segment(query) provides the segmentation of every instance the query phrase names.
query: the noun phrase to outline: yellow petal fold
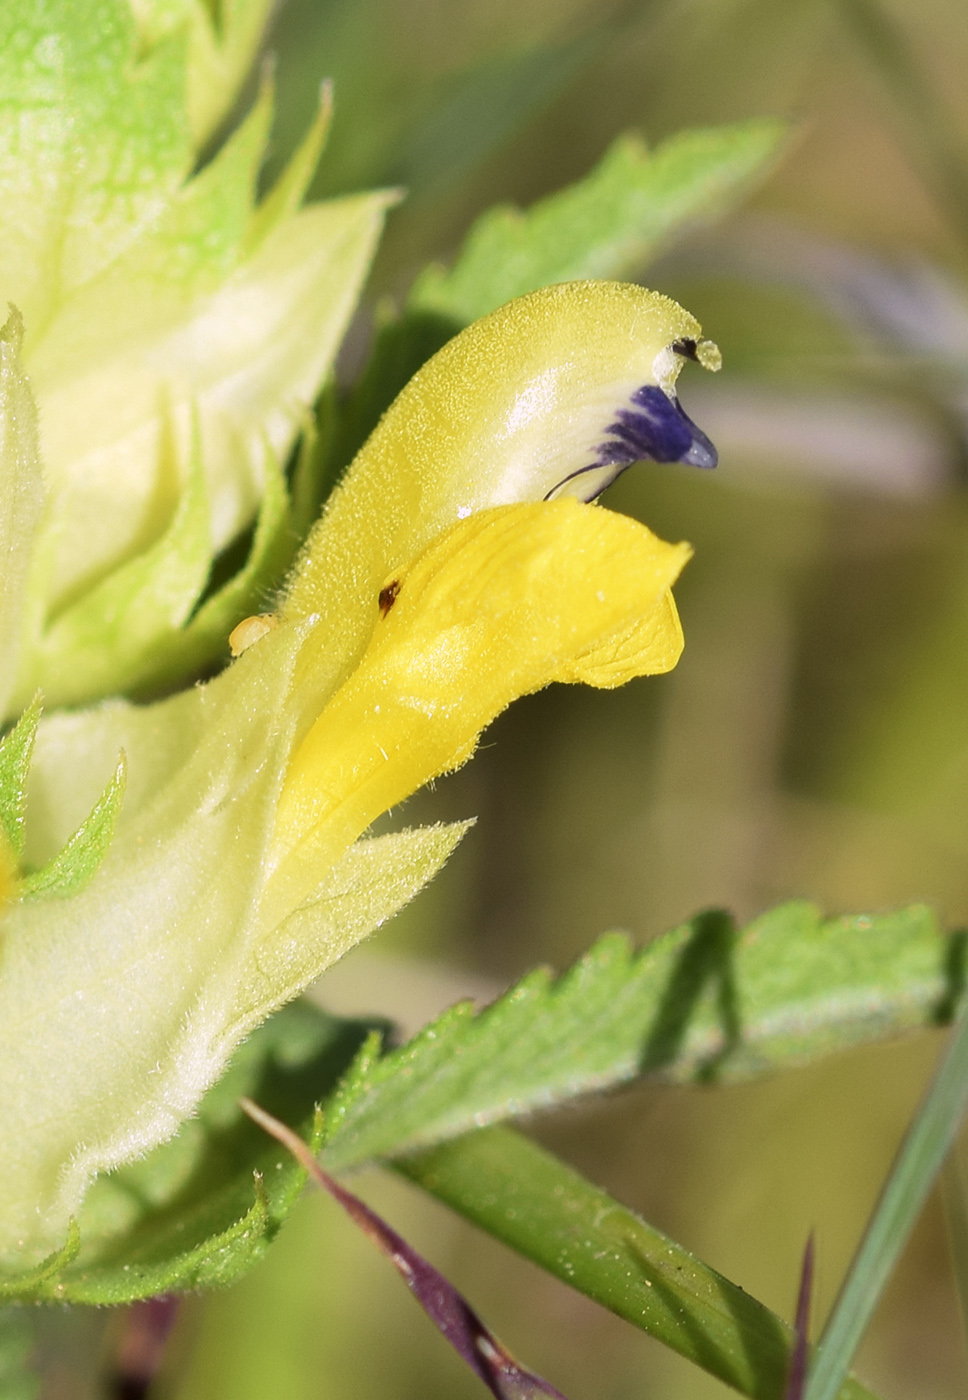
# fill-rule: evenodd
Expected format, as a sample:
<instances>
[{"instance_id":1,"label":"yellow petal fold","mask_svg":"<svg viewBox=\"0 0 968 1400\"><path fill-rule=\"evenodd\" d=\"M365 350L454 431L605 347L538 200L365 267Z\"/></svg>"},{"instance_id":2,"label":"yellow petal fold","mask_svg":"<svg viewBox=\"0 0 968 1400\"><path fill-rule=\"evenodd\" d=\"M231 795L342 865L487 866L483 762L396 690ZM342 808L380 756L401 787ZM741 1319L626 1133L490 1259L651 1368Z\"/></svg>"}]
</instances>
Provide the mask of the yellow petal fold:
<instances>
[{"instance_id":1,"label":"yellow petal fold","mask_svg":"<svg viewBox=\"0 0 968 1400\"><path fill-rule=\"evenodd\" d=\"M666 544L634 520L567 499L486 509L446 530L410 567L395 574L372 599L373 632L359 665L323 710L294 754L281 797L270 857L274 872L266 893L269 907L298 903L299 889L336 851L345 849L377 816L434 777L460 765L473 753L480 731L514 699L557 680L613 687L634 676L667 671L677 662L683 641L669 589L692 551L687 544Z\"/></svg>"}]
</instances>

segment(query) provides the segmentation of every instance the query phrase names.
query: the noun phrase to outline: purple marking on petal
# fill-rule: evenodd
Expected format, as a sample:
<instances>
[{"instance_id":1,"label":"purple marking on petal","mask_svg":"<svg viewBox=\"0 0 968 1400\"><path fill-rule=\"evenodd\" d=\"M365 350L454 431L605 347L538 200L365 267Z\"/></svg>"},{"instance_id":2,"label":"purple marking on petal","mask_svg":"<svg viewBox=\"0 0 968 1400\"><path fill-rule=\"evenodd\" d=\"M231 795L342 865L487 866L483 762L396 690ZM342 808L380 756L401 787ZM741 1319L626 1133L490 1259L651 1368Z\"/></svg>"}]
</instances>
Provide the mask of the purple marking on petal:
<instances>
[{"instance_id":1,"label":"purple marking on petal","mask_svg":"<svg viewBox=\"0 0 968 1400\"><path fill-rule=\"evenodd\" d=\"M569 493L587 501L594 499L629 466L638 461L679 462L703 468L712 468L717 465L718 455L713 444L685 413L675 397L671 397L656 385L644 385L634 391L629 401L636 407L619 409L613 422L605 430L607 435L595 450L595 461L571 473L555 486L544 498L549 500L562 493L568 483L589 475L587 496L578 490ZM602 475L602 468L615 467L614 473Z\"/></svg>"},{"instance_id":2,"label":"purple marking on petal","mask_svg":"<svg viewBox=\"0 0 968 1400\"><path fill-rule=\"evenodd\" d=\"M534 1373L520 1367L453 1285L376 1213L328 1173L316 1161L308 1145L289 1128L246 1097L238 1101L245 1112L288 1149L321 1188L337 1200L366 1235L389 1258L431 1320L497 1400L567 1400L560 1392Z\"/></svg>"},{"instance_id":3,"label":"purple marking on petal","mask_svg":"<svg viewBox=\"0 0 968 1400\"><path fill-rule=\"evenodd\" d=\"M601 444L597 450L597 464L603 466L607 465L620 464L624 467L631 465L640 458L638 447L620 439L616 438Z\"/></svg>"}]
</instances>

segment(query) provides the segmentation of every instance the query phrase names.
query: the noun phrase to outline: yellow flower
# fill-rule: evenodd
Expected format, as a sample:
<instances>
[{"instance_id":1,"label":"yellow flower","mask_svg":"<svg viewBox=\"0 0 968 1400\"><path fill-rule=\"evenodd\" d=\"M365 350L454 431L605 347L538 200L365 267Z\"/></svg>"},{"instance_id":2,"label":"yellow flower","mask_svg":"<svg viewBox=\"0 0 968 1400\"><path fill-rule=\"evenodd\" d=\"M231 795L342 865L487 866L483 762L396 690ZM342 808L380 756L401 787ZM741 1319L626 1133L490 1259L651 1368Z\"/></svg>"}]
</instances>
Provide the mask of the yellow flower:
<instances>
[{"instance_id":1,"label":"yellow flower","mask_svg":"<svg viewBox=\"0 0 968 1400\"><path fill-rule=\"evenodd\" d=\"M557 680L608 687L674 666L683 642L670 590L690 547L663 543L642 525L589 503L618 472L642 455L712 466L715 452L678 406L673 385L684 357L715 360L695 321L668 299L620 283L575 283L547 289L504 307L456 338L414 378L360 453L314 532L276 617L247 628L245 653L215 682L146 708L118 702L41 724L32 768L26 856L35 866L61 849L107 784L124 749L128 784L110 849L85 887L7 901L0 945L0 1254L28 1258L58 1245L92 1175L138 1156L172 1134L220 1072L243 1036L405 903L447 858L467 824L364 837L373 819L431 778L467 760L482 729L514 698Z\"/></svg>"}]
</instances>

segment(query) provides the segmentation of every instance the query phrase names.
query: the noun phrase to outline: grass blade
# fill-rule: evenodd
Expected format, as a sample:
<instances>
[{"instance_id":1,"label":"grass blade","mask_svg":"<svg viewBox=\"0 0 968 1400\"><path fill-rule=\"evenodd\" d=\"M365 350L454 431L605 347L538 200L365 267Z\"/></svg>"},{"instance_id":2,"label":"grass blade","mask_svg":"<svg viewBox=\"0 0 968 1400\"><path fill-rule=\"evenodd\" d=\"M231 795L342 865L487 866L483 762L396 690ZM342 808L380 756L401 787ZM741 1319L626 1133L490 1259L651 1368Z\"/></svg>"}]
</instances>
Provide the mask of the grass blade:
<instances>
[{"instance_id":1,"label":"grass blade","mask_svg":"<svg viewBox=\"0 0 968 1400\"><path fill-rule=\"evenodd\" d=\"M962 1012L933 1082L906 1135L821 1338L803 1400L834 1400L886 1283L954 1139L968 1103L968 1012Z\"/></svg>"}]
</instances>

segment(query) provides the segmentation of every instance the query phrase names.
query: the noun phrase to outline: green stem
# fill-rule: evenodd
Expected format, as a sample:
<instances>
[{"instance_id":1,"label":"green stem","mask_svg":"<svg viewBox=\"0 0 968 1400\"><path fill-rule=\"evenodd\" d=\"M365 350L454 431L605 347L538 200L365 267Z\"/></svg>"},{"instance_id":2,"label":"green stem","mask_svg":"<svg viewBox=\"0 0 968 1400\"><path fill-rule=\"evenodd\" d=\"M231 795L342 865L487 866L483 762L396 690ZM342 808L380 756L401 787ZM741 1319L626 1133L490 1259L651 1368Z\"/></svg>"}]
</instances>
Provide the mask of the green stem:
<instances>
[{"instance_id":1,"label":"green stem","mask_svg":"<svg viewBox=\"0 0 968 1400\"><path fill-rule=\"evenodd\" d=\"M789 1326L760 1303L547 1152L513 1130L499 1127L478 1131L393 1163L396 1169L458 1212L571 1286L653 1336L753 1400L781 1400L793 1335ZM871 1393L851 1378L841 1388L840 1400L872 1400Z\"/></svg>"},{"instance_id":2,"label":"green stem","mask_svg":"<svg viewBox=\"0 0 968 1400\"><path fill-rule=\"evenodd\" d=\"M968 1103L968 1014L962 1013L933 1083L909 1129L843 1285L818 1347L815 1363L809 1377L804 1400L833 1400L886 1284L956 1134Z\"/></svg>"}]
</instances>

